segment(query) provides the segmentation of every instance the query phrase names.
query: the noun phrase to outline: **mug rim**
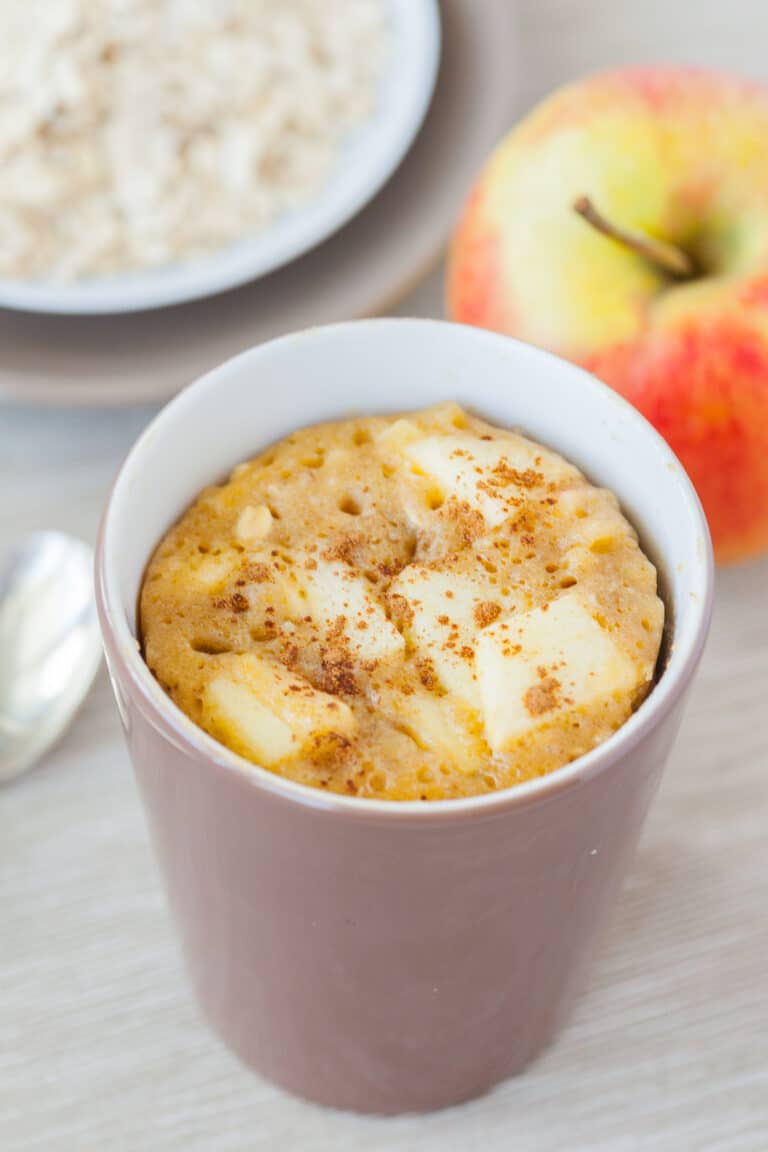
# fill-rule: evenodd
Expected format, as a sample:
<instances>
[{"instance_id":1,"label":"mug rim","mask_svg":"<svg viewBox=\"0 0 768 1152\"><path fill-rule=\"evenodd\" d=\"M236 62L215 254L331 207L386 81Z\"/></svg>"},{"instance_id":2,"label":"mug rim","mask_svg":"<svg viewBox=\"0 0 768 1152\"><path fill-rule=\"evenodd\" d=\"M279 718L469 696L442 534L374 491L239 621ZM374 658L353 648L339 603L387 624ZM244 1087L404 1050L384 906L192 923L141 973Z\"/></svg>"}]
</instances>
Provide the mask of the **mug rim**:
<instances>
[{"instance_id":1,"label":"mug rim","mask_svg":"<svg viewBox=\"0 0 768 1152\"><path fill-rule=\"evenodd\" d=\"M691 681L706 641L713 606L714 564L710 534L701 503L683 466L657 431L634 407L598 378L559 356L505 335L470 326L429 319L377 318L323 326L285 335L239 353L191 382L157 413L131 447L114 480L102 514L96 548L95 571L96 598L109 672L122 717L124 709L111 665L113 661L124 671L145 719L184 754L201 758L212 768L235 773L245 784L306 808L359 819L438 821L496 816L511 809L546 801L606 770L632 752L673 709ZM291 780L238 755L197 726L160 687L143 658L119 597L110 536L115 506L127 477L146 444L168 425L183 419L196 398L217 387L220 379L240 361L254 362L278 345L295 343L297 336L332 338L351 329L401 325L464 330L465 337L514 347L516 353L555 363L557 371L570 373L581 388L587 388L620 409L639 435L654 439L676 472L680 493L697 523L703 544L700 568L701 608L696 623L682 646L677 643L677 619L672 620L667 664L645 700L619 728L596 747L551 772L493 792L453 799L400 801L331 793Z\"/></svg>"}]
</instances>

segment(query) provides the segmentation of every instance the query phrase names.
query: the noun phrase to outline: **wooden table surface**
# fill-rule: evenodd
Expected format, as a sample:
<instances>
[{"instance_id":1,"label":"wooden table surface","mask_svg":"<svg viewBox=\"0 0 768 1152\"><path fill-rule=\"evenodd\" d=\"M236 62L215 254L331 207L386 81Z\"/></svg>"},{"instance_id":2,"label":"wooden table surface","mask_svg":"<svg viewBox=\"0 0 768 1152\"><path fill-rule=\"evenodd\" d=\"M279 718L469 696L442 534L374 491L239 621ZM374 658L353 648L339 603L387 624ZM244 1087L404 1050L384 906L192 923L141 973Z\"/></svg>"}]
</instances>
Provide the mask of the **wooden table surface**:
<instances>
[{"instance_id":1,"label":"wooden table surface","mask_svg":"<svg viewBox=\"0 0 768 1152\"><path fill-rule=\"evenodd\" d=\"M765 1152L768 1147L768 562L720 572L711 639L671 763L650 817L623 899L604 942L588 993L558 1043L523 1077L468 1105L428 1117L381 1120L333 1113L293 1100L240 1068L203 1027L187 986L104 673L75 724L42 765L0 794L0 1152L424 1152L561 1152ZM767 72L768 6L758 0L734 0L724 5L647 0L643 5L606 0L523 0L526 103L558 81L592 67L646 58L677 58ZM93 539L106 488L120 459L152 413L145 409L114 412L0 411L0 548L33 527L60 527ZM412 314L439 314L439 283L435 278L401 307Z\"/></svg>"}]
</instances>

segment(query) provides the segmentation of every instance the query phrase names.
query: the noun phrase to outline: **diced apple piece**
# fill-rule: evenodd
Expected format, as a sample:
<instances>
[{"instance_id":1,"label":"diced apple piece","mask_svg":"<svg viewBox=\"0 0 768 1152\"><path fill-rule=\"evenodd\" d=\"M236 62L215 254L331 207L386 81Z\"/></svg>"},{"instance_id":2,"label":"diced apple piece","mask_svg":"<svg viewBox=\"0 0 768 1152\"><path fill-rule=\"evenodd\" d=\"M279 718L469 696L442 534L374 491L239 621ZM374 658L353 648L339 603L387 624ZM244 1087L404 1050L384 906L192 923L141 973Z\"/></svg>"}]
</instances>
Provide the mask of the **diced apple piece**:
<instances>
[{"instance_id":1,"label":"diced apple piece","mask_svg":"<svg viewBox=\"0 0 768 1152\"><path fill-rule=\"evenodd\" d=\"M344 702L316 689L304 678L271 661L247 653L229 656L221 673L207 685L204 695L204 716L217 729L231 746L269 767L290 756L297 755L311 737L333 731L348 736L355 728L355 715Z\"/></svg>"},{"instance_id":2,"label":"diced apple piece","mask_svg":"<svg viewBox=\"0 0 768 1152\"><path fill-rule=\"evenodd\" d=\"M422 655L430 660L442 685L471 706L477 706L478 698L474 667L474 640L476 632L502 610L508 611L511 606L510 598L501 596L497 588L480 578L461 573L440 571L421 564L412 564L402 571L390 586L390 594L403 596L409 608L406 630L414 645Z\"/></svg>"},{"instance_id":3,"label":"diced apple piece","mask_svg":"<svg viewBox=\"0 0 768 1152\"><path fill-rule=\"evenodd\" d=\"M449 696L438 696L423 689L416 689L411 694L397 696L397 716L402 725L420 747L435 753L469 773L476 769L478 753L483 749L483 742L472 735L468 718L463 716Z\"/></svg>"},{"instance_id":4,"label":"diced apple piece","mask_svg":"<svg viewBox=\"0 0 768 1152\"><path fill-rule=\"evenodd\" d=\"M269 507L263 504L257 506L247 505L240 514L237 521L235 532L236 538L246 544L251 544L260 542L268 536L272 528L273 518Z\"/></svg>"},{"instance_id":5,"label":"diced apple piece","mask_svg":"<svg viewBox=\"0 0 768 1152\"><path fill-rule=\"evenodd\" d=\"M424 623L432 628L432 637L440 635L440 626L436 623L439 616L446 616L451 624L463 630L473 631L475 626L474 613L478 604L497 592L495 588L480 578L449 570L443 570L418 563L411 563L392 581L391 593L404 596L408 601L415 615L424 616Z\"/></svg>"},{"instance_id":6,"label":"diced apple piece","mask_svg":"<svg viewBox=\"0 0 768 1152\"><path fill-rule=\"evenodd\" d=\"M240 555L213 555L194 553L190 556L179 554L164 556L160 570L164 579L171 581L177 586L195 588L199 591L213 591L228 580L241 560Z\"/></svg>"},{"instance_id":7,"label":"diced apple piece","mask_svg":"<svg viewBox=\"0 0 768 1152\"><path fill-rule=\"evenodd\" d=\"M489 442L470 435L431 436L405 444L404 454L419 471L435 480L446 496L452 496L481 512L488 526L497 526L515 512L522 488L529 487L535 482L559 481L576 473L558 457L521 437L510 435Z\"/></svg>"},{"instance_id":8,"label":"diced apple piece","mask_svg":"<svg viewBox=\"0 0 768 1152\"><path fill-rule=\"evenodd\" d=\"M346 564L332 561L317 561L314 568L296 567L297 579L305 594L305 606L311 616L324 627L331 627L342 617L344 621L342 632L352 651L362 659L379 661L397 655L404 650L404 639L387 617L378 600L369 592L367 582Z\"/></svg>"},{"instance_id":9,"label":"diced apple piece","mask_svg":"<svg viewBox=\"0 0 768 1152\"><path fill-rule=\"evenodd\" d=\"M532 729L566 711L588 709L618 694L629 697L643 679L643 670L622 651L593 617L589 606L577 590L560 596L546 607L504 617L483 631L477 639L476 667L487 738L494 752L503 752Z\"/></svg>"},{"instance_id":10,"label":"diced apple piece","mask_svg":"<svg viewBox=\"0 0 768 1152\"><path fill-rule=\"evenodd\" d=\"M250 687L243 683L217 676L207 687L205 693L205 708L217 729L232 747L254 758L269 767L300 751L300 745L293 735L290 727L266 707Z\"/></svg>"},{"instance_id":11,"label":"diced apple piece","mask_svg":"<svg viewBox=\"0 0 768 1152\"><path fill-rule=\"evenodd\" d=\"M261 606L276 608L281 615L288 619L295 619L306 613L305 604L294 576L294 561L289 551L280 549L281 555L278 563L266 544L261 551L249 549L246 556L238 555L237 560L237 567L248 581L253 580L258 586L258 598Z\"/></svg>"},{"instance_id":12,"label":"diced apple piece","mask_svg":"<svg viewBox=\"0 0 768 1152\"><path fill-rule=\"evenodd\" d=\"M189 569L192 574L194 581L208 589L212 589L221 584L230 577L235 566L233 558L223 555L218 556L207 555L200 559L199 563Z\"/></svg>"}]
</instances>

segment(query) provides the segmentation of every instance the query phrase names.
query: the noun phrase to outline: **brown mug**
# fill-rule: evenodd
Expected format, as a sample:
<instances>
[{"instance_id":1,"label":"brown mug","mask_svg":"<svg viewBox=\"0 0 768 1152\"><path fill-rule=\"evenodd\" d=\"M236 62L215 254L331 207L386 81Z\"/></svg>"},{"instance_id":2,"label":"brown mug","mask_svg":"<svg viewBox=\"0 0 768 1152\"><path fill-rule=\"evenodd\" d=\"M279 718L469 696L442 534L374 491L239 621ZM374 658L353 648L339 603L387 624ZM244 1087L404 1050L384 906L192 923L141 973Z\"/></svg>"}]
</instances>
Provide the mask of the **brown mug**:
<instances>
[{"instance_id":1,"label":"brown mug","mask_svg":"<svg viewBox=\"0 0 768 1152\"><path fill-rule=\"evenodd\" d=\"M117 478L102 522L97 559L97 594L109 669L156 849L199 1003L214 1029L247 1064L292 1092L340 1108L387 1113L440 1108L473 1097L523 1068L552 1041L575 1000L606 915L615 901L664 766L706 637L712 598L712 557L706 522L691 484L667 446L636 411L587 373L544 352L492 333L430 321L378 320L321 328L283 338L245 353L194 383L163 410L134 447ZM209 737L176 708L145 667L137 644L136 606L144 568L159 538L203 487L227 475L230 468L301 425L364 413L399 412L453 399L499 425L517 427L574 461L594 481L614 490L657 566L667 610L667 635L658 684L629 721L603 744L559 771L498 793L460 800L398 803L327 794L284 779L242 760Z\"/></svg>"}]
</instances>

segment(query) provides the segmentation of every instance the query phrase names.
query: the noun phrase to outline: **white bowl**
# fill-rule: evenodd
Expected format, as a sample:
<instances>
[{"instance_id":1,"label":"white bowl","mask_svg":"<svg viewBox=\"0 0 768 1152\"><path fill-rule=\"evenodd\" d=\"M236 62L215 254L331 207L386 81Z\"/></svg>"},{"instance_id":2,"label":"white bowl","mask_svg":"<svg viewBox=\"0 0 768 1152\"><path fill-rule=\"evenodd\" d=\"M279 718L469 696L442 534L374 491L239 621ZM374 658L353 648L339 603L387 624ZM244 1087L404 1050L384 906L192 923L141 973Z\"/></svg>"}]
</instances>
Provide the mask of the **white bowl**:
<instances>
[{"instance_id":1,"label":"white bowl","mask_svg":"<svg viewBox=\"0 0 768 1152\"><path fill-rule=\"evenodd\" d=\"M391 33L389 64L383 77L375 116L349 137L332 176L314 199L277 219L267 230L242 240L214 255L188 264L175 263L156 268L66 283L0 279L0 307L34 312L64 314L112 314L167 306L212 295L264 276L321 243L355 215L388 180L408 150L426 114L435 83L440 52L440 25L438 0L384 0Z\"/></svg>"}]
</instances>

